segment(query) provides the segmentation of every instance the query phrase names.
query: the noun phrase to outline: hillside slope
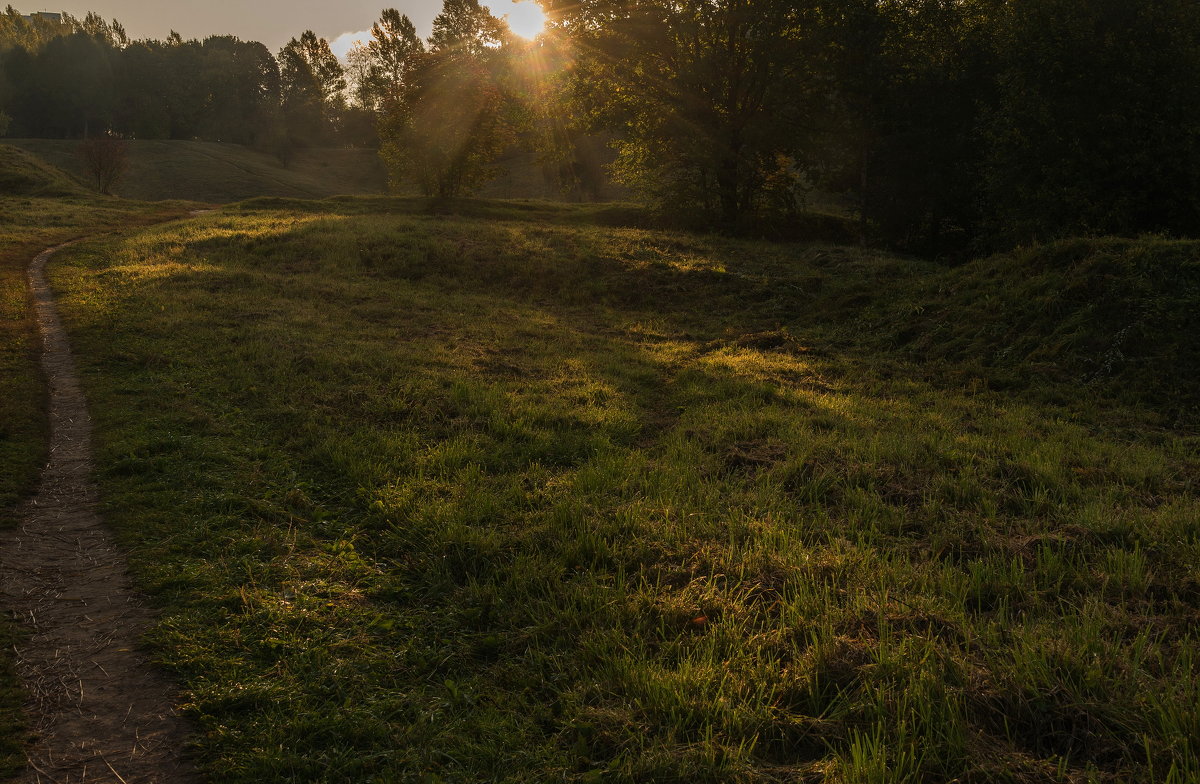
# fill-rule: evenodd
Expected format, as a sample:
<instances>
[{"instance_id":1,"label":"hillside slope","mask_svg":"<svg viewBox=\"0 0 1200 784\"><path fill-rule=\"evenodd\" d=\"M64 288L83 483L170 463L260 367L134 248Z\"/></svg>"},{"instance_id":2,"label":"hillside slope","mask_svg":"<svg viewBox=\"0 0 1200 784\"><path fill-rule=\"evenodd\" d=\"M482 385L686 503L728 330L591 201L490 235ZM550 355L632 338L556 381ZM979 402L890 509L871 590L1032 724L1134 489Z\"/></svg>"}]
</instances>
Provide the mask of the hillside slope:
<instances>
[{"instance_id":1,"label":"hillside slope","mask_svg":"<svg viewBox=\"0 0 1200 784\"><path fill-rule=\"evenodd\" d=\"M130 142L130 170L115 190L123 197L141 200L185 199L221 203L264 195L303 198L319 198L339 194L365 194L382 192L385 182L377 157L369 150L311 150L298 154L290 167L285 168L273 156L238 145L208 142L135 140ZM72 140L22 139L9 142L78 177L84 176L76 151L79 142Z\"/></svg>"},{"instance_id":2,"label":"hillside slope","mask_svg":"<svg viewBox=\"0 0 1200 784\"><path fill-rule=\"evenodd\" d=\"M588 208L474 202L469 216L414 200L349 198L318 203L265 199L65 252L52 272L97 427L97 475L108 521L132 550L134 577L163 610L153 654L179 675L201 762L213 781L613 782L1102 782L1198 780L1196 626L1200 603L1196 437L1129 425L1104 404L1078 394L1071 408L932 379L868 331L830 341L837 315L852 322L924 296L963 332L1028 311L1031 346L1039 304L979 302L974 321L968 282L990 297L983 270L1017 263L999 258L961 271L847 247L757 242L588 222Z\"/></svg>"},{"instance_id":3,"label":"hillside slope","mask_svg":"<svg viewBox=\"0 0 1200 784\"><path fill-rule=\"evenodd\" d=\"M867 309L872 328L887 348L901 351L917 361L938 360L977 366L1001 386L1028 386L1037 375L1039 383L1050 381L1116 395L1134 404L1154 406L1176 421L1195 419L1200 409L1200 391L1194 381L1200 371L1200 241L1153 238L1077 238L1000 254L945 271L919 273L911 286L888 287L885 297Z\"/></svg>"},{"instance_id":4,"label":"hillside slope","mask_svg":"<svg viewBox=\"0 0 1200 784\"><path fill-rule=\"evenodd\" d=\"M26 196L49 197L82 196L86 193L82 187L71 179L67 174L26 151L10 145L0 145L0 196Z\"/></svg>"},{"instance_id":5,"label":"hillside slope","mask_svg":"<svg viewBox=\"0 0 1200 784\"><path fill-rule=\"evenodd\" d=\"M383 194L387 188L387 175L374 149L323 148L300 151L286 168L274 156L235 144L213 142L136 140L130 142L130 170L115 190L121 197L150 201L182 199L212 203L227 203L261 196L317 199L337 195L360 195ZM533 153L515 152L502 159L500 176L480 189L481 197L560 199L557 187L547 179ZM83 171L77 155L77 140L16 139L5 141L71 174L83 183Z\"/></svg>"}]
</instances>

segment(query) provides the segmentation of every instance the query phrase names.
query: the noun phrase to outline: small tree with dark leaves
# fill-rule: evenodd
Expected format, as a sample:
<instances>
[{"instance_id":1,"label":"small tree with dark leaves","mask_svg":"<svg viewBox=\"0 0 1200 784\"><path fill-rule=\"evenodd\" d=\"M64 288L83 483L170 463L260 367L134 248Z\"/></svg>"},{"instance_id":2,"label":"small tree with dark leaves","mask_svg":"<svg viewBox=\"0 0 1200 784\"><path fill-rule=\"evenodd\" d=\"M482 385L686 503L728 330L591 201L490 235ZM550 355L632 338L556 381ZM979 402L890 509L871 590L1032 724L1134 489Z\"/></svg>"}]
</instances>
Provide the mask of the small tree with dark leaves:
<instances>
[{"instance_id":1,"label":"small tree with dark leaves","mask_svg":"<svg viewBox=\"0 0 1200 784\"><path fill-rule=\"evenodd\" d=\"M96 183L97 190L102 194L111 195L113 186L121 179L128 169L128 149L127 142L121 138L110 134L86 139L80 144L79 151L85 171Z\"/></svg>"}]
</instances>

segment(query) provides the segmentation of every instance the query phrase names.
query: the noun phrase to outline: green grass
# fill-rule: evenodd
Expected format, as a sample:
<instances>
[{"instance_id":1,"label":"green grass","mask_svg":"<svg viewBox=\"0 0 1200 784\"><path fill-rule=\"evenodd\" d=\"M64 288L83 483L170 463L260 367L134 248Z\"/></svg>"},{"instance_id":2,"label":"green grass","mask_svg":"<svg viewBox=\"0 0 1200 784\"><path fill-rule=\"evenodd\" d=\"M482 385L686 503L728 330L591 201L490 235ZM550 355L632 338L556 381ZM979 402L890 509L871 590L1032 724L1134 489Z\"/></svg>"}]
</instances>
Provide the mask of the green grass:
<instances>
[{"instance_id":1,"label":"green grass","mask_svg":"<svg viewBox=\"0 0 1200 784\"><path fill-rule=\"evenodd\" d=\"M56 169L36 156L18 148L6 145L0 145L0 194L7 196L32 196L45 198L58 197L79 197L87 195L84 189L61 170Z\"/></svg>"},{"instance_id":2,"label":"green grass","mask_svg":"<svg viewBox=\"0 0 1200 784\"><path fill-rule=\"evenodd\" d=\"M183 199L209 203L224 203L264 196L311 199L340 195L379 194L387 189L387 177L375 150L364 149L317 148L299 151L286 168L274 156L235 144L210 142L134 140L129 142L130 170L115 189L124 198L146 200ZM534 154L514 152L501 162L501 175L482 189L481 195L502 198L557 198L559 193L543 174ZM70 173L77 186L89 187L77 152L77 140L14 139L6 141Z\"/></svg>"},{"instance_id":3,"label":"green grass","mask_svg":"<svg viewBox=\"0 0 1200 784\"><path fill-rule=\"evenodd\" d=\"M828 246L752 243L634 228L610 211L533 204L465 203L469 215L430 214L421 202L376 200L300 204L266 200L69 251L54 269L96 421L104 512L130 548L136 578L162 608L155 653L179 674L207 773L216 781L926 782L1193 781L1200 776L1200 683L1195 655L1200 594L1196 435L1155 425L1155 416L1083 395L1053 403L1034 388L1003 394L958 372L881 353L872 313L946 273L911 261Z\"/></svg>"},{"instance_id":4,"label":"green grass","mask_svg":"<svg viewBox=\"0 0 1200 784\"><path fill-rule=\"evenodd\" d=\"M1200 242L1192 240L1102 238L1067 240L979 260L936 275L923 275L915 284L885 300L873 315L882 351L902 351L916 361L943 360L959 367L974 367L995 386L1009 388L1040 387L1056 395L1103 394L1158 412L1165 422L1194 427L1200 420L1200 343L1195 337L1200 325Z\"/></svg>"},{"instance_id":5,"label":"green grass","mask_svg":"<svg viewBox=\"0 0 1200 784\"><path fill-rule=\"evenodd\" d=\"M34 256L46 248L69 240L130 225L142 224L185 212L185 204L144 205L108 199L91 199L64 174L11 147L0 146L0 241L0 530L14 524L14 506L32 491L46 456L47 428L44 383L38 368L36 326L27 292L26 269ZM20 700L8 655L0 653L0 779L23 765ZM0 618L0 651L11 650L11 633L6 616Z\"/></svg>"}]
</instances>

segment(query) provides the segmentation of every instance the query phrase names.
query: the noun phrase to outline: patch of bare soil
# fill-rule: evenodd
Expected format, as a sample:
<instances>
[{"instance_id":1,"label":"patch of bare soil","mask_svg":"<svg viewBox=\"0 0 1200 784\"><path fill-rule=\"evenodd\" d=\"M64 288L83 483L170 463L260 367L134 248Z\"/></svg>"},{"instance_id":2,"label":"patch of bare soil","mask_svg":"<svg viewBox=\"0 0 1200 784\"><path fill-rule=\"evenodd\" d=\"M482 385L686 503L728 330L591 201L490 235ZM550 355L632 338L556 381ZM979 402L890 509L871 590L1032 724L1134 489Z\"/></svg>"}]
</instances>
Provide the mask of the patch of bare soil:
<instances>
[{"instance_id":1,"label":"patch of bare soil","mask_svg":"<svg viewBox=\"0 0 1200 784\"><path fill-rule=\"evenodd\" d=\"M96 513L97 492L92 481L91 424L67 339L43 272L54 248L39 255L30 266L29 279L43 341L42 367L49 386L51 425L50 458L36 496L20 509L21 526L0 538L0 604L25 627L24 642L16 648L17 669L27 693L26 712L35 737L28 748L28 768L21 781L42 784L113 782L117 784L189 783L199 780L184 752L189 739L186 725L173 709L171 684L139 649L139 640L154 618L139 601L127 575L124 558Z\"/></svg>"}]
</instances>

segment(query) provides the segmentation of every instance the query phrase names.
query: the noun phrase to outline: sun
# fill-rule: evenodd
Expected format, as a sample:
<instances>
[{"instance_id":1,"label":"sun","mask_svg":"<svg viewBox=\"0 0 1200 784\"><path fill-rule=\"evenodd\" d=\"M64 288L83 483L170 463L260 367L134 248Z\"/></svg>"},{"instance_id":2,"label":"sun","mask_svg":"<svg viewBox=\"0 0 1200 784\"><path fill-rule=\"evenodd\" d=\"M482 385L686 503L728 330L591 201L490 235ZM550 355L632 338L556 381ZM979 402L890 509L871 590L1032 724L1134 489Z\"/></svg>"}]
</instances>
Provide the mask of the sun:
<instances>
[{"instance_id":1,"label":"sun","mask_svg":"<svg viewBox=\"0 0 1200 784\"><path fill-rule=\"evenodd\" d=\"M527 39L533 39L543 32L546 20L544 12L536 0L493 0L488 4L495 15L505 18L513 33Z\"/></svg>"}]
</instances>

